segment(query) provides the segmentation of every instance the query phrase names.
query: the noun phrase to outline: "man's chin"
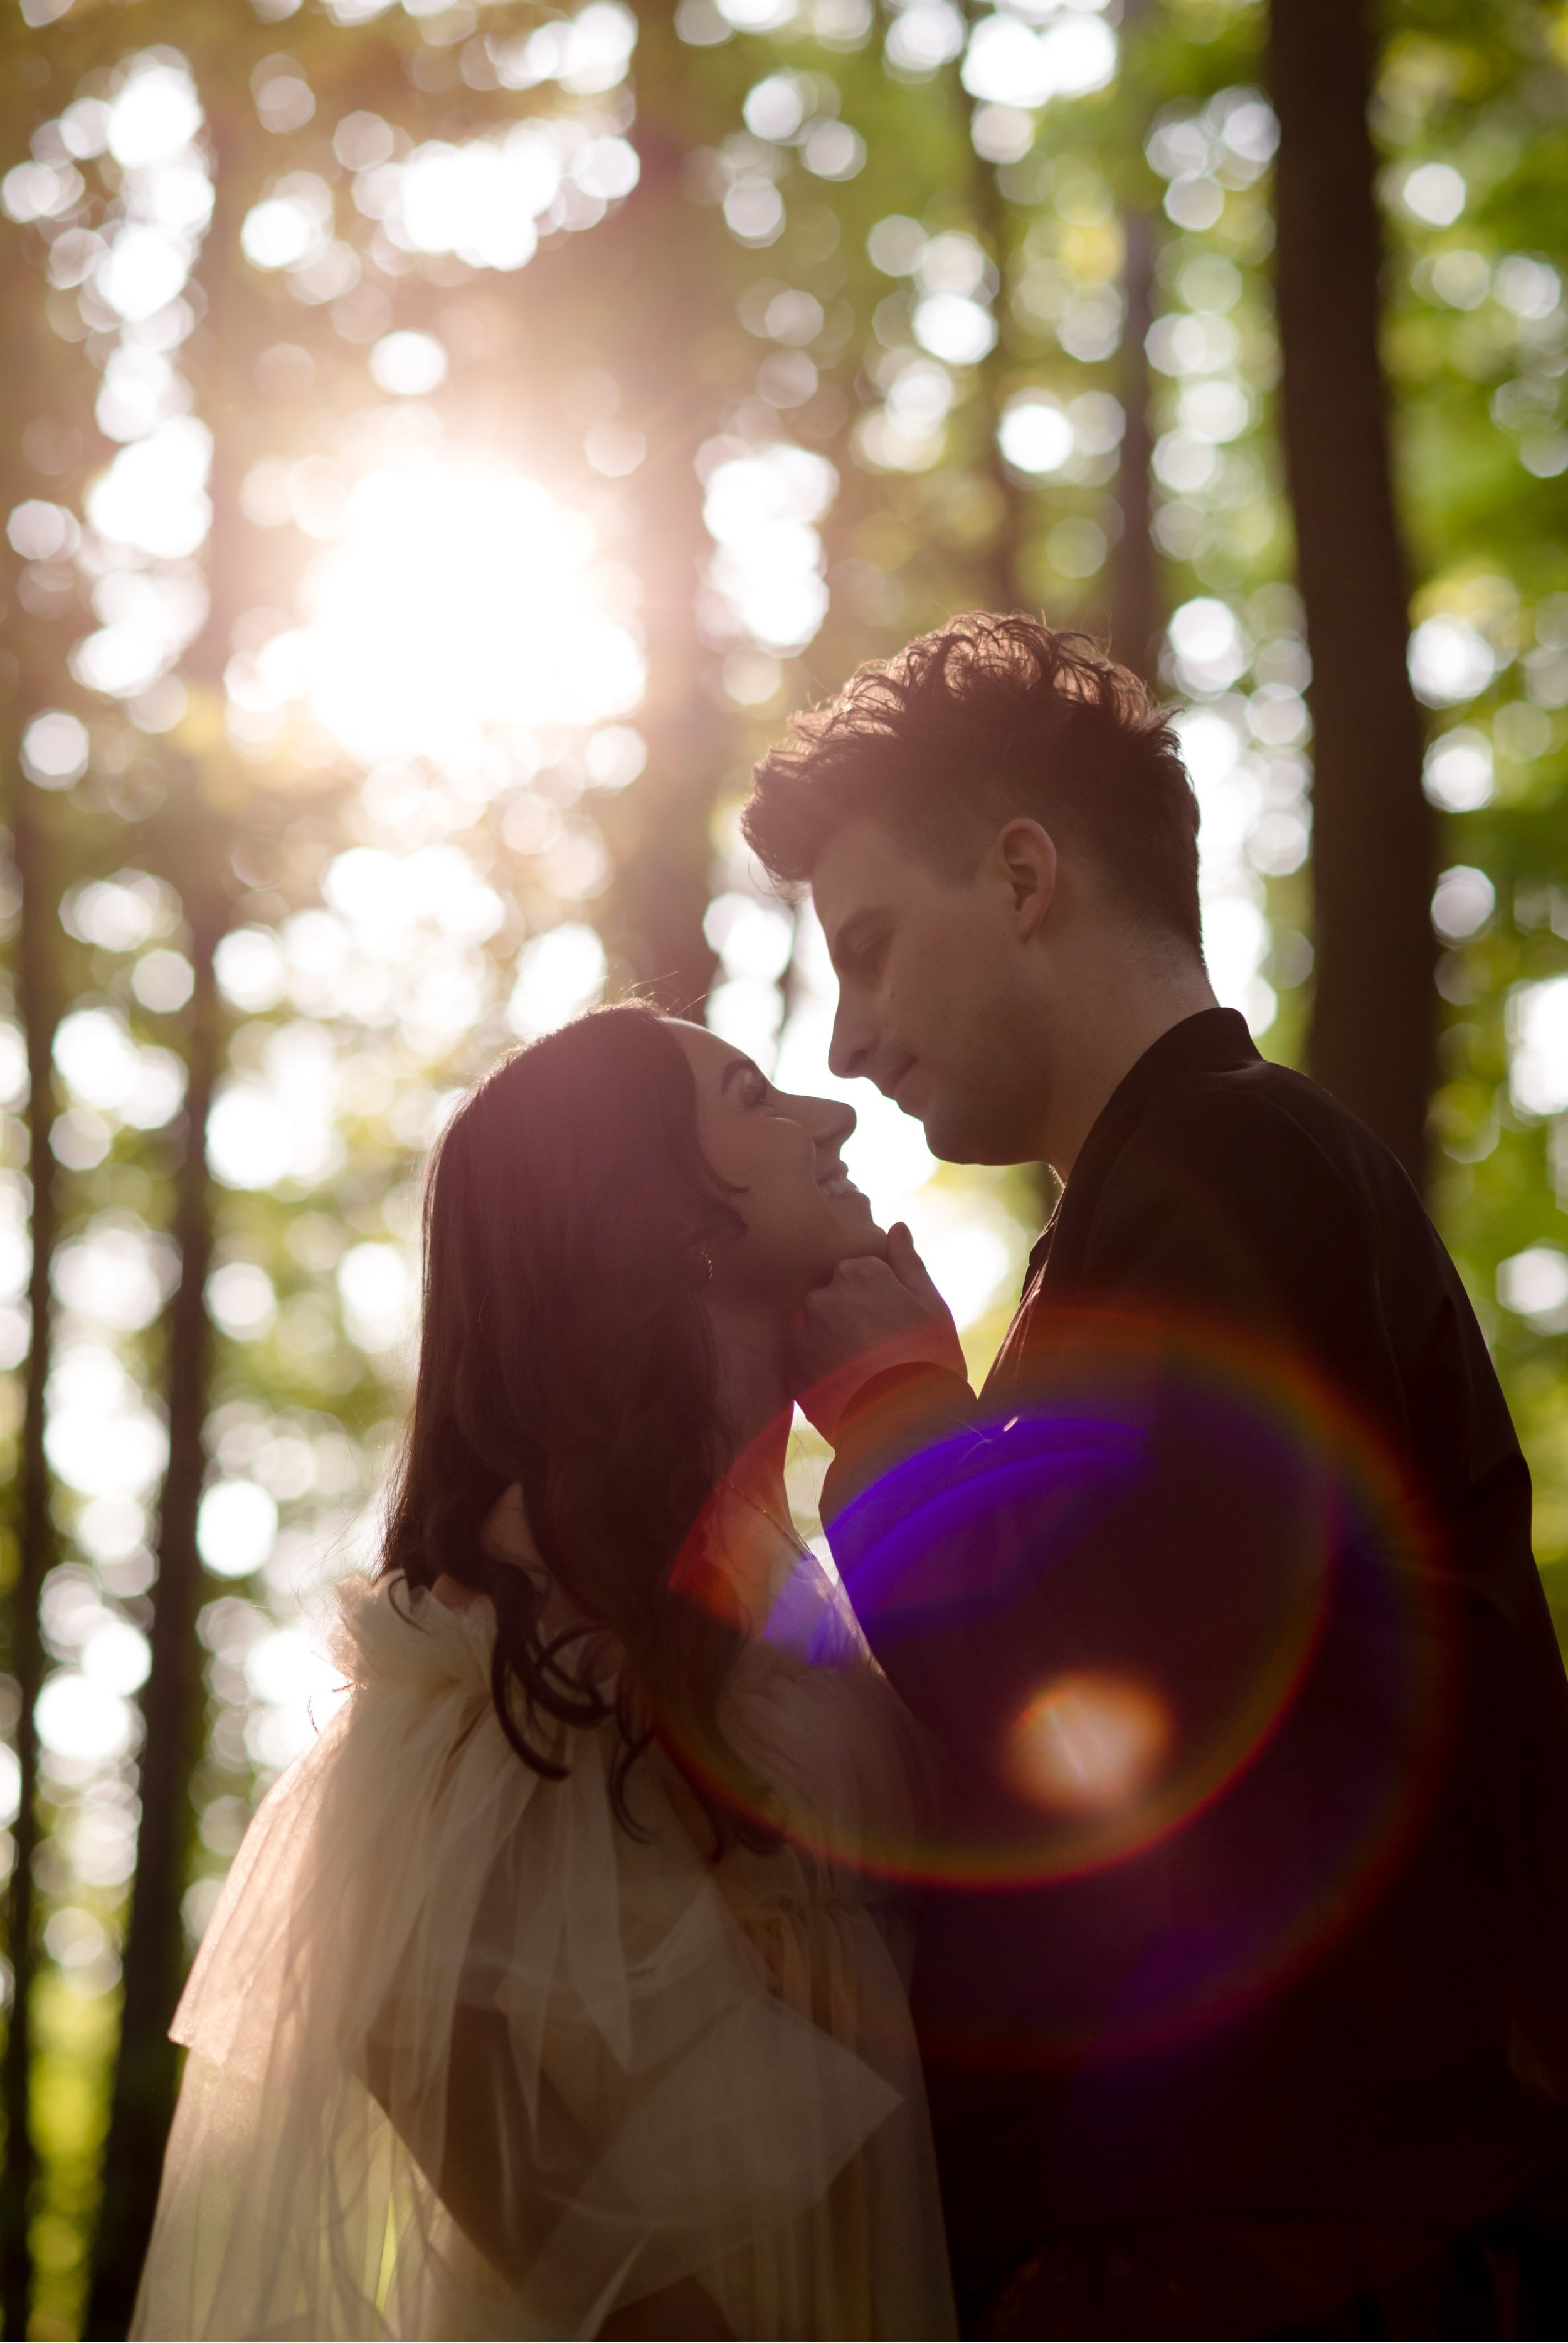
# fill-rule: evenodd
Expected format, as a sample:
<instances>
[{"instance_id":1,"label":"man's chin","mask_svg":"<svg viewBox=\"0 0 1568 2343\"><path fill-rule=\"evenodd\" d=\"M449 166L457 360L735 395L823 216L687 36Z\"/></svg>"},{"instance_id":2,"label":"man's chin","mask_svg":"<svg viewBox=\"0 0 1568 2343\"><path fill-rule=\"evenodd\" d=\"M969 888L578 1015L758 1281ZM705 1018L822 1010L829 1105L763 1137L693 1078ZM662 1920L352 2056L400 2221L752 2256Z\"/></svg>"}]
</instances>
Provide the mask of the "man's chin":
<instances>
[{"instance_id":1,"label":"man's chin","mask_svg":"<svg viewBox=\"0 0 1568 2343\"><path fill-rule=\"evenodd\" d=\"M988 1160L978 1149L978 1136L971 1119L949 1105L938 1102L921 1117L927 1143L933 1156L943 1162L973 1163Z\"/></svg>"},{"instance_id":2,"label":"man's chin","mask_svg":"<svg viewBox=\"0 0 1568 2343\"><path fill-rule=\"evenodd\" d=\"M987 1127L980 1118L965 1113L961 1107L939 1102L921 1117L928 1147L940 1161L973 1165L1003 1166L1031 1160L1027 1150L1017 1151L1000 1132Z\"/></svg>"}]
</instances>

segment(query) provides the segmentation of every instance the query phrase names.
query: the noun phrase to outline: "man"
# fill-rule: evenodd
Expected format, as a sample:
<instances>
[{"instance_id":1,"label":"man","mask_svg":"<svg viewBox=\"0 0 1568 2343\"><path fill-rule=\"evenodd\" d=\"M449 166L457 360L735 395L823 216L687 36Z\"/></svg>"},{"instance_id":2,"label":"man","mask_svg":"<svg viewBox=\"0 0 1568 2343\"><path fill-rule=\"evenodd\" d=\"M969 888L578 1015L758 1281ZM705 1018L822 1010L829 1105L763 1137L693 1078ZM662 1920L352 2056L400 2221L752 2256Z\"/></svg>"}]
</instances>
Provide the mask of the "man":
<instances>
[{"instance_id":1,"label":"man","mask_svg":"<svg viewBox=\"0 0 1568 2343\"><path fill-rule=\"evenodd\" d=\"M1215 1006L1201 952L1194 802L1173 734L1140 684L1078 639L1018 618L965 619L856 678L759 765L744 829L776 880L810 884L840 984L831 1061L919 1115L939 1158L1050 1164L1065 1186L980 1399L969 1393L950 1322L901 1229L885 1262L847 1263L816 1298L800 1337L800 1387L837 1451L823 1504L836 1558L880 1662L951 1760L948 1830L910 1865L928 1877L914 1982L965 2331L991 2336L1563 2333L1568 2301L1555 2181L1568 2089L1568 1690L1530 1547L1530 1482L1474 1314L1412 1186L1382 1144L1308 1080L1261 1060L1240 1016Z\"/></svg>"}]
</instances>

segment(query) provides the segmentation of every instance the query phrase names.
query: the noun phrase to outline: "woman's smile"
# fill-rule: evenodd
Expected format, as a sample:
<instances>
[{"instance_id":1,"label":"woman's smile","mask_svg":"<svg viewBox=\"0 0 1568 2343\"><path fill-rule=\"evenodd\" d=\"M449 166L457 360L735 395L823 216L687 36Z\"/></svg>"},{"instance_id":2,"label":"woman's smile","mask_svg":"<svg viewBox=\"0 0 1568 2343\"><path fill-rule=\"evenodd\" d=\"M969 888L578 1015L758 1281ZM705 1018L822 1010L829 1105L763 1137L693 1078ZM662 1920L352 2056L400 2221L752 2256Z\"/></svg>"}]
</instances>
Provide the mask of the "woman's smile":
<instances>
[{"instance_id":1,"label":"woman's smile","mask_svg":"<svg viewBox=\"0 0 1568 2343\"><path fill-rule=\"evenodd\" d=\"M819 1178L818 1183L822 1192L830 1199L849 1198L862 1203L868 1202L863 1194L850 1179L842 1164L836 1162Z\"/></svg>"}]
</instances>

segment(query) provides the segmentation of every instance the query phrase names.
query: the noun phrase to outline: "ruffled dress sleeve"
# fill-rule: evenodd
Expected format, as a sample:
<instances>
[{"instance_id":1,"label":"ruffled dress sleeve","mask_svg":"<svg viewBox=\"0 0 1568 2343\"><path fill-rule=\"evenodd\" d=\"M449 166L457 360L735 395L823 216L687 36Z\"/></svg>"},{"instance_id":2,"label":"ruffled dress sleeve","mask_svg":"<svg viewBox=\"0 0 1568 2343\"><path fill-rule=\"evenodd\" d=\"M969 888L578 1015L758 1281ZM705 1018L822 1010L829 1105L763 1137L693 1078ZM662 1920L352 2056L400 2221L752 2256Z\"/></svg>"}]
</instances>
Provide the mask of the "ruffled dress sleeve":
<instances>
[{"instance_id":1,"label":"ruffled dress sleeve","mask_svg":"<svg viewBox=\"0 0 1568 2343\"><path fill-rule=\"evenodd\" d=\"M489 1606L458 1614L391 1583L344 1587L337 1654L352 1694L258 1811L203 1943L173 2030L189 2054L133 2332L145 2338L592 2337L613 2309L689 2274L711 2286L738 2333L846 2332L800 2261L832 2250L812 2226L870 2143L907 2111L903 2084L781 1984L768 1947L693 1842L653 1765L631 1776L639 1837L617 1824L608 1797L607 1734L576 1734L566 1779L541 1780L509 1748L489 1702ZM857 2328L888 2333L947 2332L940 2298L922 2325ZM798 2301L802 2327L779 2328L779 2288Z\"/></svg>"}]
</instances>

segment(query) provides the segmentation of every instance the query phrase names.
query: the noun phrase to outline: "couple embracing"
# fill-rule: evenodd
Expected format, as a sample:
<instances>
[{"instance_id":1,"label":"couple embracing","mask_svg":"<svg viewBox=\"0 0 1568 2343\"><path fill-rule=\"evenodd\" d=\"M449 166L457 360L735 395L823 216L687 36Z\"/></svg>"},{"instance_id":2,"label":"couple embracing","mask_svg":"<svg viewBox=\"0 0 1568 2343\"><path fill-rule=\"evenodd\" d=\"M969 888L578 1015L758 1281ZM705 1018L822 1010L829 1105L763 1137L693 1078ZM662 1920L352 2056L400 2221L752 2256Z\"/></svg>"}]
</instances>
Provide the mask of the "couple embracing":
<instances>
[{"instance_id":1,"label":"couple embracing","mask_svg":"<svg viewBox=\"0 0 1568 2343\"><path fill-rule=\"evenodd\" d=\"M877 1081L951 1161L1050 1164L1064 1182L1011 1328L980 1393L906 1230L879 1231L840 1163L848 1109L784 1093L717 1035L634 1005L596 1011L506 1060L457 1110L431 1168L418 1380L377 1575L343 1588L335 1648L349 1696L260 1809L201 1948L175 2029L189 2053L136 2329L147 2337L1111 2337L1544 2335L1568 2332L1568 1692L1530 1545L1530 1483L1478 1325L1413 1189L1381 1143L1307 1080L1265 1061L1207 984L1199 934L1195 805L1172 733L1139 683L1080 640L1019 618L966 620L856 678L760 765L745 830L776 880L811 890L839 980L833 1068ZM795 1534L782 1470L797 1402L834 1447L822 1506L831 1568Z\"/></svg>"}]
</instances>

